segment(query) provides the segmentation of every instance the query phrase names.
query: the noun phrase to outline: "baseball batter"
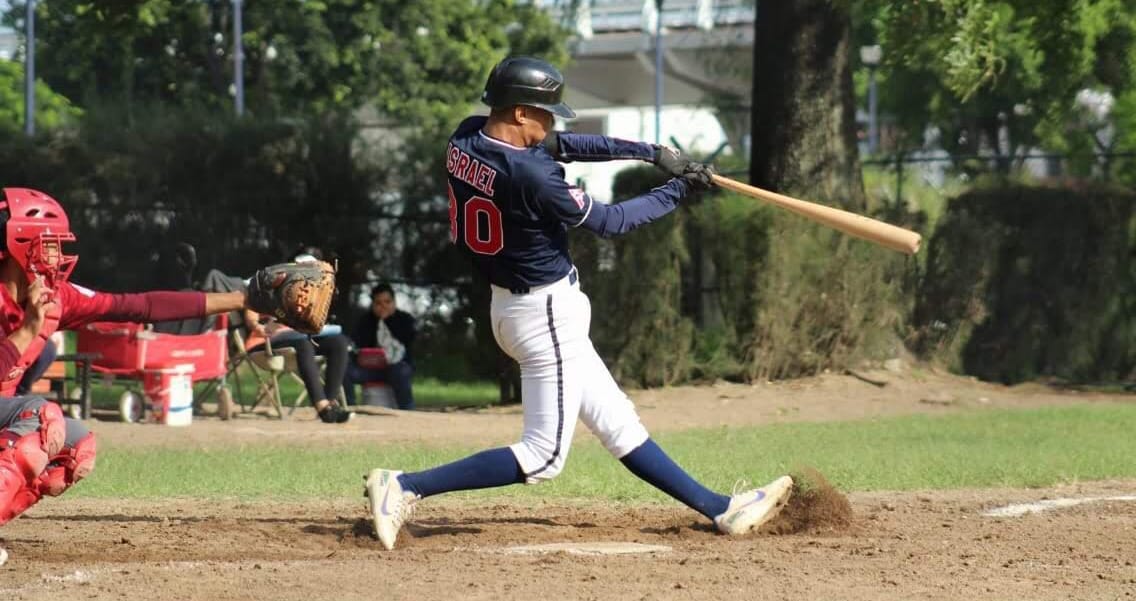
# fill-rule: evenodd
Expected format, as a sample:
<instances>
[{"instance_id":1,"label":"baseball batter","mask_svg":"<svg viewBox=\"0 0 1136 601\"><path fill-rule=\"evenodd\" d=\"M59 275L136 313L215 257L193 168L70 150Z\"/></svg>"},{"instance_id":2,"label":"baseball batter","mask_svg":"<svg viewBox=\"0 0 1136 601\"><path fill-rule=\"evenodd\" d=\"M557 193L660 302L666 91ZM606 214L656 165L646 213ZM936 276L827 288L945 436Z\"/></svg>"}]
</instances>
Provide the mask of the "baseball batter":
<instances>
[{"instance_id":1,"label":"baseball batter","mask_svg":"<svg viewBox=\"0 0 1136 601\"><path fill-rule=\"evenodd\" d=\"M744 534L773 517L788 499L793 481L786 475L763 487L729 497L707 489L678 467L649 436L629 398L620 390L588 338L591 310L568 252L567 228L583 228L605 238L622 234L669 214L684 195L709 186L713 170L668 148L600 136L553 132L554 116L573 118L575 113L562 102L564 77L544 60L518 56L500 62L490 74L481 100L492 108L489 117L468 117L454 132L446 150L451 241L465 250L492 285L491 326L499 346L520 364L522 380L523 430L520 442L508 447L487 450L453 463L413 474L378 468L368 474L365 489L377 536L388 550L393 548L399 531L421 498L446 492L540 482L554 478L563 470L578 417L632 473L712 520L723 534ZM566 183L560 162L629 159L652 162L673 176L666 184L616 206L598 203L582 190Z\"/></svg>"},{"instance_id":2,"label":"baseball batter","mask_svg":"<svg viewBox=\"0 0 1136 601\"><path fill-rule=\"evenodd\" d=\"M75 240L67 215L57 201L42 192L24 188L4 188L0 194L0 324L4 336L0 336L0 526L15 518L46 495L57 496L93 471L96 455L95 437L80 421L64 417L59 405L37 396L13 396L24 370L39 356L48 338L57 330L75 329L95 321L153 322L186 319L250 308L263 312L288 315L290 309L282 298L282 290L293 283L287 270L312 268L285 264L259 270L246 291L212 293L160 291L130 294L111 294L90 290L68 281L78 257L64 254L64 244ZM0 565L7 559L7 552L0 548Z\"/></svg>"}]
</instances>

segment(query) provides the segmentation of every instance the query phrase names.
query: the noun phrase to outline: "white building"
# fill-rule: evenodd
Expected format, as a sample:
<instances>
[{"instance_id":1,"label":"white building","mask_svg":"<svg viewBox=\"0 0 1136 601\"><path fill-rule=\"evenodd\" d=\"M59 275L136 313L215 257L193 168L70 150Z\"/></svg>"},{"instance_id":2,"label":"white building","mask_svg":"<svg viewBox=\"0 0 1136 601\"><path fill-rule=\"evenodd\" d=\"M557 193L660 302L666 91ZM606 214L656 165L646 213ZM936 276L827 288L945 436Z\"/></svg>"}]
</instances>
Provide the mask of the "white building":
<instances>
[{"instance_id":1,"label":"white building","mask_svg":"<svg viewBox=\"0 0 1136 601\"><path fill-rule=\"evenodd\" d=\"M16 32L10 29L0 28L0 60L13 60L20 43L19 37Z\"/></svg>"},{"instance_id":2,"label":"white building","mask_svg":"<svg viewBox=\"0 0 1136 601\"><path fill-rule=\"evenodd\" d=\"M659 17L655 0L579 0L574 12L569 0L533 0L557 19L574 29L575 35L570 43L572 59L565 71L567 86L565 100L579 116L567 125L568 130L674 145L705 155L716 151L735 152L746 145L748 138L748 103L752 66L753 21L755 12L753 0L662 0L662 109L659 129L656 133L656 66L655 25ZM573 163L566 166L567 178L584 186L595 198L608 202L614 174L628 166L623 162L606 163ZM716 99L732 97L745 116L728 131L714 108Z\"/></svg>"}]
</instances>

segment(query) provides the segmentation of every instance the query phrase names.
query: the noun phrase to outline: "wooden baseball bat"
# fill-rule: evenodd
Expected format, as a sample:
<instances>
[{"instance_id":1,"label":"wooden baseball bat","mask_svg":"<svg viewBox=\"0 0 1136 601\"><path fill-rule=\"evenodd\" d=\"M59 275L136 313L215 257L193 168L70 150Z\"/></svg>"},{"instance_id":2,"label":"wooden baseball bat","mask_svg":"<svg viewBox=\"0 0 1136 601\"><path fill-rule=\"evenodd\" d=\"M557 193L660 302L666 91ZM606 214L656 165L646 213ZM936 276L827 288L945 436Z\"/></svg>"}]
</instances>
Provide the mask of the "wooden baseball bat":
<instances>
[{"instance_id":1,"label":"wooden baseball bat","mask_svg":"<svg viewBox=\"0 0 1136 601\"><path fill-rule=\"evenodd\" d=\"M772 192L719 175L713 174L713 183L720 187L768 202L845 233L906 254L911 255L917 252L921 243L921 236L916 232L850 212Z\"/></svg>"}]
</instances>

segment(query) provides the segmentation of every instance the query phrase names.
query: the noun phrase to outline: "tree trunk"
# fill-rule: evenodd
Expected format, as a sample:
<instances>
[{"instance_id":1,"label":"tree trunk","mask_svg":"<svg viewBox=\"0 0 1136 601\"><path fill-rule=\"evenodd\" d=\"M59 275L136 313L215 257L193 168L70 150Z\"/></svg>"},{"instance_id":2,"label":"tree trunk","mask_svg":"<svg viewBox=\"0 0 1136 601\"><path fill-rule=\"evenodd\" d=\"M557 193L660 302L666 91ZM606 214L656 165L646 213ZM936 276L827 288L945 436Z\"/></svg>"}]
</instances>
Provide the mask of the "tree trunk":
<instances>
[{"instance_id":1,"label":"tree trunk","mask_svg":"<svg viewBox=\"0 0 1136 601\"><path fill-rule=\"evenodd\" d=\"M754 185L801 196L806 199L835 205L854 211L862 211L866 206L856 143L855 115L851 73L852 60L850 2L842 0L766 0L758 2L755 26L750 177Z\"/></svg>"}]
</instances>

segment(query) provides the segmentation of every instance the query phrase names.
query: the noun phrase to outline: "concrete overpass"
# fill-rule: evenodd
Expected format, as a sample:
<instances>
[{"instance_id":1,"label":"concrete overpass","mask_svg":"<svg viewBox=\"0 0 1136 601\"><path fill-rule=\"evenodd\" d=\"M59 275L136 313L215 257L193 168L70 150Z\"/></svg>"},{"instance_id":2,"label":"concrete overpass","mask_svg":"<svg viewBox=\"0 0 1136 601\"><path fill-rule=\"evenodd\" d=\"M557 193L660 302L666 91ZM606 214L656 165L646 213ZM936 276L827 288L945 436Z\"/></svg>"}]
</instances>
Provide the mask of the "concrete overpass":
<instances>
[{"instance_id":1,"label":"concrete overpass","mask_svg":"<svg viewBox=\"0 0 1136 601\"><path fill-rule=\"evenodd\" d=\"M536 4L575 32L570 47L573 61L564 71L569 83L566 100L573 108L586 109L626 106L648 107L655 104L655 56L654 23L661 16L655 9L655 0L576 0L574 9L570 0L535 0ZM749 98L752 66L753 25L755 13L753 0L664 0L661 15L663 30L663 105L706 105L709 97L725 95Z\"/></svg>"}]
</instances>

